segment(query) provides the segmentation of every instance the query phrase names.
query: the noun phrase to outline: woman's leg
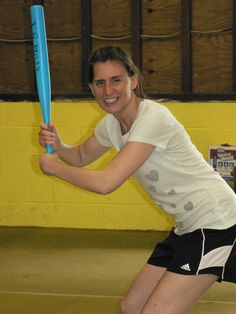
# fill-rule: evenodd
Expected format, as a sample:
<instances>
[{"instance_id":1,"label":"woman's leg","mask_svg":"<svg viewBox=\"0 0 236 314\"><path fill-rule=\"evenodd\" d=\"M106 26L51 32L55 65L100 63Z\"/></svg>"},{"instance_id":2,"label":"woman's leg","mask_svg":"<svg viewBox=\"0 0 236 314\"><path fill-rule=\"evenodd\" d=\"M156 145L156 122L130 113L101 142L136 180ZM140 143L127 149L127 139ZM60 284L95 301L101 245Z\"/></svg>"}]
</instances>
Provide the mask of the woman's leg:
<instances>
[{"instance_id":1,"label":"woman's leg","mask_svg":"<svg viewBox=\"0 0 236 314\"><path fill-rule=\"evenodd\" d=\"M154 289L162 277L166 270L166 268L155 266L148 264L146 264L141 270L127 294L122 302L121 307L121 314L140 314L145 304L152 293Z\"/></svg>"},{"instance_id":2,"label":"woman's leg","mask_svg":"<svg viewBox=\"0 0 236 314\"><path fill-rule=\"evenodd\" d=\"M159 283L154 289L152 294L143 309L141 313L144 314L182 314L187 312L200 298L210 287L217 279L218 277L214 275L208 275L204 274L200 275L182 275L170 272L167 271L162 278Z\"/></svg>"}]
</instances>

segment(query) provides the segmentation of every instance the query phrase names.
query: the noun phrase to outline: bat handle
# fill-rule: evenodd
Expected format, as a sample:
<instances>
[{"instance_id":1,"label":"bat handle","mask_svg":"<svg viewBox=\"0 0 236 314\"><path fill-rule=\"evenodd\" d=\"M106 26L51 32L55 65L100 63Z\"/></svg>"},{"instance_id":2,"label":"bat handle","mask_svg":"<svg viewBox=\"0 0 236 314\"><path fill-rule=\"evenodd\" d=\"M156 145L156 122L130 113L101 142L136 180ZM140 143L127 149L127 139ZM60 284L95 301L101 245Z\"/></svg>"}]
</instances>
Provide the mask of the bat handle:
<instances>
[{"instance_id":1,"label":"bat handle","mask_svg":"<svg viewBox=\"0 0 236 314\"><path fill-rule=\"evenodd\" d=\"M53 147L52 146L47 144L45 148L46 148L46 153L51 154L53 153ZM48 117L44 118L44 123L48 125L49 123Z\"/></svg>"},{"instance_id":2,"label":"bat handle","mask_svg":"<svg viewBox=\"0 0 236 314\"><path fill-rule=\"evenodd\" d=\"M53 153L53 149L51 145L46 145L46 153L51 154Z\"/></svg>"}]
</instances>

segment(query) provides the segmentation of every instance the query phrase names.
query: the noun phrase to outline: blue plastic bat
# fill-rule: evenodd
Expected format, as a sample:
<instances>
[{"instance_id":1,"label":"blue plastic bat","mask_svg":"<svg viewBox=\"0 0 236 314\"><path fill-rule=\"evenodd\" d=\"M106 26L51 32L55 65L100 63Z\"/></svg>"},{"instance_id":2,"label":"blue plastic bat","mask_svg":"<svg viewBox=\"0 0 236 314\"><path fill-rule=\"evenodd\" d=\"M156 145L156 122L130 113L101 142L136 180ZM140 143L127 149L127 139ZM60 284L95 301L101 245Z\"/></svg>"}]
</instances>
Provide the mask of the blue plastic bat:
<instances>
[{"instance_id":1,"label":"blue plastic bat","mask_svg":"<svg viewBox=\"0 0 236 314\"><path fill-rule=\"evenodd\" d=\"M30 10L31 12L32 32L33 36L34 56L36 76L37 85L38 93L43 119L45 124L50 124L51 108L51 87L50 76L48 55L46 34L44 14L44 10L43 6L39 5L33 5ZM50 145L46 145L46 153L51 153L54 151Z\"/></svg>"}]
</instances>

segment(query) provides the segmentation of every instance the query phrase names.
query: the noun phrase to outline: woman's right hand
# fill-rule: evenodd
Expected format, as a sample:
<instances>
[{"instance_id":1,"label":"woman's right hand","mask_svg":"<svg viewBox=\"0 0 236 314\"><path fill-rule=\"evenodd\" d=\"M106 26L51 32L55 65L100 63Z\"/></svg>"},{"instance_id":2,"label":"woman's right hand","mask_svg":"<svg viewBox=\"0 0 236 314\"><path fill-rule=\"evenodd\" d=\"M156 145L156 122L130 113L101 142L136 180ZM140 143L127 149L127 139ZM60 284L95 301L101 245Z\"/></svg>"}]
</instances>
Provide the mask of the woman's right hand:
<instances>
[{"instance_id":1,"label":"woman's right hand","mask_svg":"<svg viewBox=\"0 0 236 314\"><path fill-rule=\"evenodd\" d=\"M45 148L47 144L48 145L52 146L54 151L56 152L62 148L62 142L55 126L51 123L49 124L41 123L40 125L39 140L39 144Z\"/></svg>"}]
</instances>

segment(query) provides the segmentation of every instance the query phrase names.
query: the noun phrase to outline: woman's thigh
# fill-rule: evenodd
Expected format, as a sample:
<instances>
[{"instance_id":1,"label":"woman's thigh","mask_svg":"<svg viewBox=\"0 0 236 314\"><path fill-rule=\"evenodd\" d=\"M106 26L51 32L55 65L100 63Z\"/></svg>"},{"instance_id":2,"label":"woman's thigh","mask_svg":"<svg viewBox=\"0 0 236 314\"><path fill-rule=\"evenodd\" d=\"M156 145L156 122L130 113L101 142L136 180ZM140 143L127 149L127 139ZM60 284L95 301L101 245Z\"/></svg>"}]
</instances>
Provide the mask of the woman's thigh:
<instances>
[{"instance_id":1,"label":"woman's thigh","mask_svg":"<svg viewBox=\"0 0 236 314\"><path fill-rule=\"evenodd\" d=\"M160 314L158 313L167 314L183 314L192 307L211 286L218 278L217 276L213 275L204 274L200 275L182 275L167 271L162 278L159 283L154 289L151 295L142 312L144 314Z\"/></svg>"},{"instance_id":2,"label":"woman's thigh","mask_svg":"<svg viewBox=\"0 0 236 314\"><path fill-rule=\"evenodd\" d=\"M122 313L141 313L142 309L160 280L167 269L158 266L154 266L149 264L145 264L137 276L127 294L124 299L122 303Z\"/></svg>"}]
</instances>

